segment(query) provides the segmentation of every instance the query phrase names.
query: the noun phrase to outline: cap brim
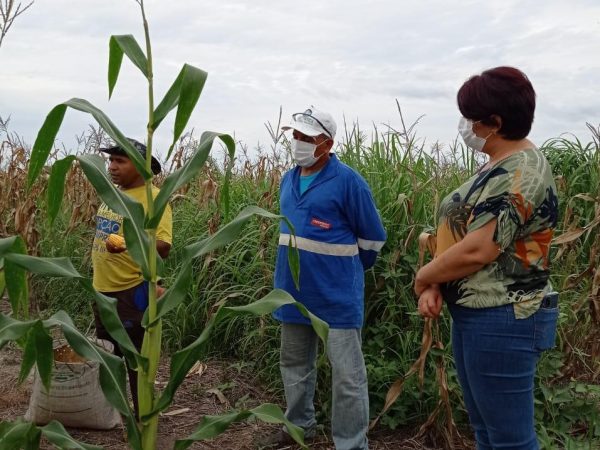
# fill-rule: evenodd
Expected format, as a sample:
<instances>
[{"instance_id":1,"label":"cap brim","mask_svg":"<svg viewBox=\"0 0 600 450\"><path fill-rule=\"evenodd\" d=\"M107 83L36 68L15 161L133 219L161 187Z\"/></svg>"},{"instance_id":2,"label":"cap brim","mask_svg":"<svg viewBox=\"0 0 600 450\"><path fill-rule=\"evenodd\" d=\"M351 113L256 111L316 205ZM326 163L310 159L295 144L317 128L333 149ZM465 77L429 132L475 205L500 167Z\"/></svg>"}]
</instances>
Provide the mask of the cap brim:
<instances>
[{"instance_id":1,"label":"cap brim","mask_svg":"<svg viewBox=\"0 0 600 450\"><path fill-rule=\"evenodd\" d=\"M292 124L280 127L283 131L287 131L291 129L295 130L307 136L314 137L324 134L327 135L325 131L321 129L316 129L307 124L300 122L295 122L292 126Z\"/></svg>"}]
</instances>

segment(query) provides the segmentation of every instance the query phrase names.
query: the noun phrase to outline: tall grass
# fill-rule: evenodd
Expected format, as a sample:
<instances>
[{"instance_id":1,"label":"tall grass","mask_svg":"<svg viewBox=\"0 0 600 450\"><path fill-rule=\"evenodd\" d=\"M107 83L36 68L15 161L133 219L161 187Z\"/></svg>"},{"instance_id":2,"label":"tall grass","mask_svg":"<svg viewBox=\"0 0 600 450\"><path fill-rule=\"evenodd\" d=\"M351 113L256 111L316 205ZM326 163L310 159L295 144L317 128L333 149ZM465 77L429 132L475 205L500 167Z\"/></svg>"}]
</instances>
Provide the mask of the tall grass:
<instances>
[{"instance_id":1,"label":"tall grass","mask_svg":"<svg viewBox=\"0 0 600 450\"><path fill-rule=\"evenodd\" d=\"M418 235L435 228L439 201L468 177L481 161L456 141L447 148L435 144L427 148L416 132L415 124L407 127L401 115L399 129L362 131L358 124L345 127L337 153L343 161L358 171L368 181L388 232L388 240L373 270L366 273L364 347L373 417L382 409L389 386L410 368L420 353L423 322L418 314L411 286L418 260ZM548 140L541 146L556 173L561 212L558 234L570 233L577 238L553 247L553 282L562 293L558 348L545 354L540 361L536 391L536 403L540 437L545 444L570 448L594 440L600 446L600 394L596 385L600 376L600 270L600 240L597 227L600 222L600 130L590 126L591 141L584 143L572 135ZM278 227L266 221L249 228L244 237L224 250L196 263L192 288L186 301L164 320L165 345L172 351L193 341L219 303L244 304L267 292L272 283ZM279 327L272 319L243 318L234 319L213 332L206 358L215 355L242 359L246 370L281 393L278 363ZM447 313L439 322L439 338L444 346L433 351L427 361L422 389L417 378L407 379L402 395L378 423L385 428L424 423L436 407L439 395L435 360L446 362L449 397L455 420L464 425L467 421L451 359L449 340L450 323ZM183 256L176 250L218 228L220 217L216 210L225 161L212 161L201 176L173 198L174 249L167 262L167 285L182 264ZM49 256L71 256L81 272L88 273L93 213L97 203L85 185L73 180L67 194L81 200L69 203L52 229L37 215L34 226L40 237L35 243L39 253ZM231 185L232 215L250 203L274 211L278 211L278 187L282 174L291 165L286 142L276 131L279 126L269 126L274 142L270 149L237 160ZM82 325L91 324L90 301L77 287L58 280L50 282L34 280L34 291L42 315L63 309L76 316ZM319 373L317 401L323 421L330 406L330 380L326 361ZM189 135L182 139L174 163L176 168L197 142ZM436 421L425 431L436 440ZM0 218L7 217L6 207L0 206ZM2 157L7 159L7 147L2 147Z\"/></svg>"}]
</instances>

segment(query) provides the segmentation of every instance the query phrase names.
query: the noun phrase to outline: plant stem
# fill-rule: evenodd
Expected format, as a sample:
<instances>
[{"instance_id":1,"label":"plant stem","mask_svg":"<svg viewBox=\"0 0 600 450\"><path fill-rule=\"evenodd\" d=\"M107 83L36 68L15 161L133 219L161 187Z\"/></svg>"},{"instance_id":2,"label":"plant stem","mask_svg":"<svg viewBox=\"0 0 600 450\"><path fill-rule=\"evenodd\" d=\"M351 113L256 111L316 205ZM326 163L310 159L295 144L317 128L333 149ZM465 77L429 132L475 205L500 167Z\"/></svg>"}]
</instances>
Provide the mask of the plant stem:
<instances>
[{"instance_id":1,"label":"plant stem","mask_svg":"<svg viewBox=\"0 0 600 450\"><path fill-rule=\"evenodd\" d=\"M142 348L142 356L148 358L149 364L147 372L140 370L138 376L139 413L141 417L150 413L154 407L155 401L154 383L160 358L162 326L160 322L154 326L147 328L144 337ZM145 13L144 2L140 0L140 5L142 14L146 45L148 82L148 116L146 162L146 168L151 172L152 149L153 139L154 103L152 57L149 28ZM148 315L150 324L154 321L157 311L157 298L156 294L157 280L157 270L156 227L147 231L149 236L148 251L149 259L148 264L150 269ZM152 450L156 448L158 424L158 415L154 415L151 419L142 423L142 449L147 450ZM154 213L154 200L152 192L152 180L148 179L145 184L147 199L147 215L151 217Z\"/></svg>"}]
</instances>

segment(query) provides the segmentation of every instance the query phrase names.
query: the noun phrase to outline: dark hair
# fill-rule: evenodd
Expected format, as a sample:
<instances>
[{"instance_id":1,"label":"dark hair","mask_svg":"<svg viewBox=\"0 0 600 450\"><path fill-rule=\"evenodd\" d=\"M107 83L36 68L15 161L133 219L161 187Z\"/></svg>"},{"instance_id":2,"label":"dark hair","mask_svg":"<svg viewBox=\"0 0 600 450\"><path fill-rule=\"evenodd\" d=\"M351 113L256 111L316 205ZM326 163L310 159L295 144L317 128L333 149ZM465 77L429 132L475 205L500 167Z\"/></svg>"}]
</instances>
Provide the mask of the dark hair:
<instances>
[{"instance_id":1,"label":"dark hair","mask_svg":"<svg viewBox=\"0 0 600 450\"><path fill-rule=\"evenodd\" d=\"M481 122L487 125L496 125L491 115L499 115L503 121L498 133L508 140L518 140L526 137L531 129L534 117L536 94L530 81L522 71L512 67L503 66L487 70L480 75L473 76L464 83L457 93L457 99L459 110L465 118Z\"/></svg>"}]
</instances>

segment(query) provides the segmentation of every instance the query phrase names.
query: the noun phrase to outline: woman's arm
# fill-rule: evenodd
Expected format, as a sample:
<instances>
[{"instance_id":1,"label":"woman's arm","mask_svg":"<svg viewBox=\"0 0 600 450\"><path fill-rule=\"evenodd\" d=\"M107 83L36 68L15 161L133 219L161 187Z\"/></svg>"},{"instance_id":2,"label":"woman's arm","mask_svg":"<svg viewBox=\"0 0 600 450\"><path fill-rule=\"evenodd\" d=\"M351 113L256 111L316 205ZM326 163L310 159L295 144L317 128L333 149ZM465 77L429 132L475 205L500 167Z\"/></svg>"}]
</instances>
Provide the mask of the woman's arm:
<instances>
[{"instance_id":1,"label":"woman's arm","mask_svg":"<svg viewBox=\"0 0 600 450\"><path fill-rule=\"evenodd\" d=\"M497 220L493 219L482 227L469 233L459 242L453 245L440 255L419 270L416 275L414 290L418 296L429 286L463 278L476 272L485 266L497 259L500 253L500 247L494 240Z\"/></svg>"}]
</instances>

